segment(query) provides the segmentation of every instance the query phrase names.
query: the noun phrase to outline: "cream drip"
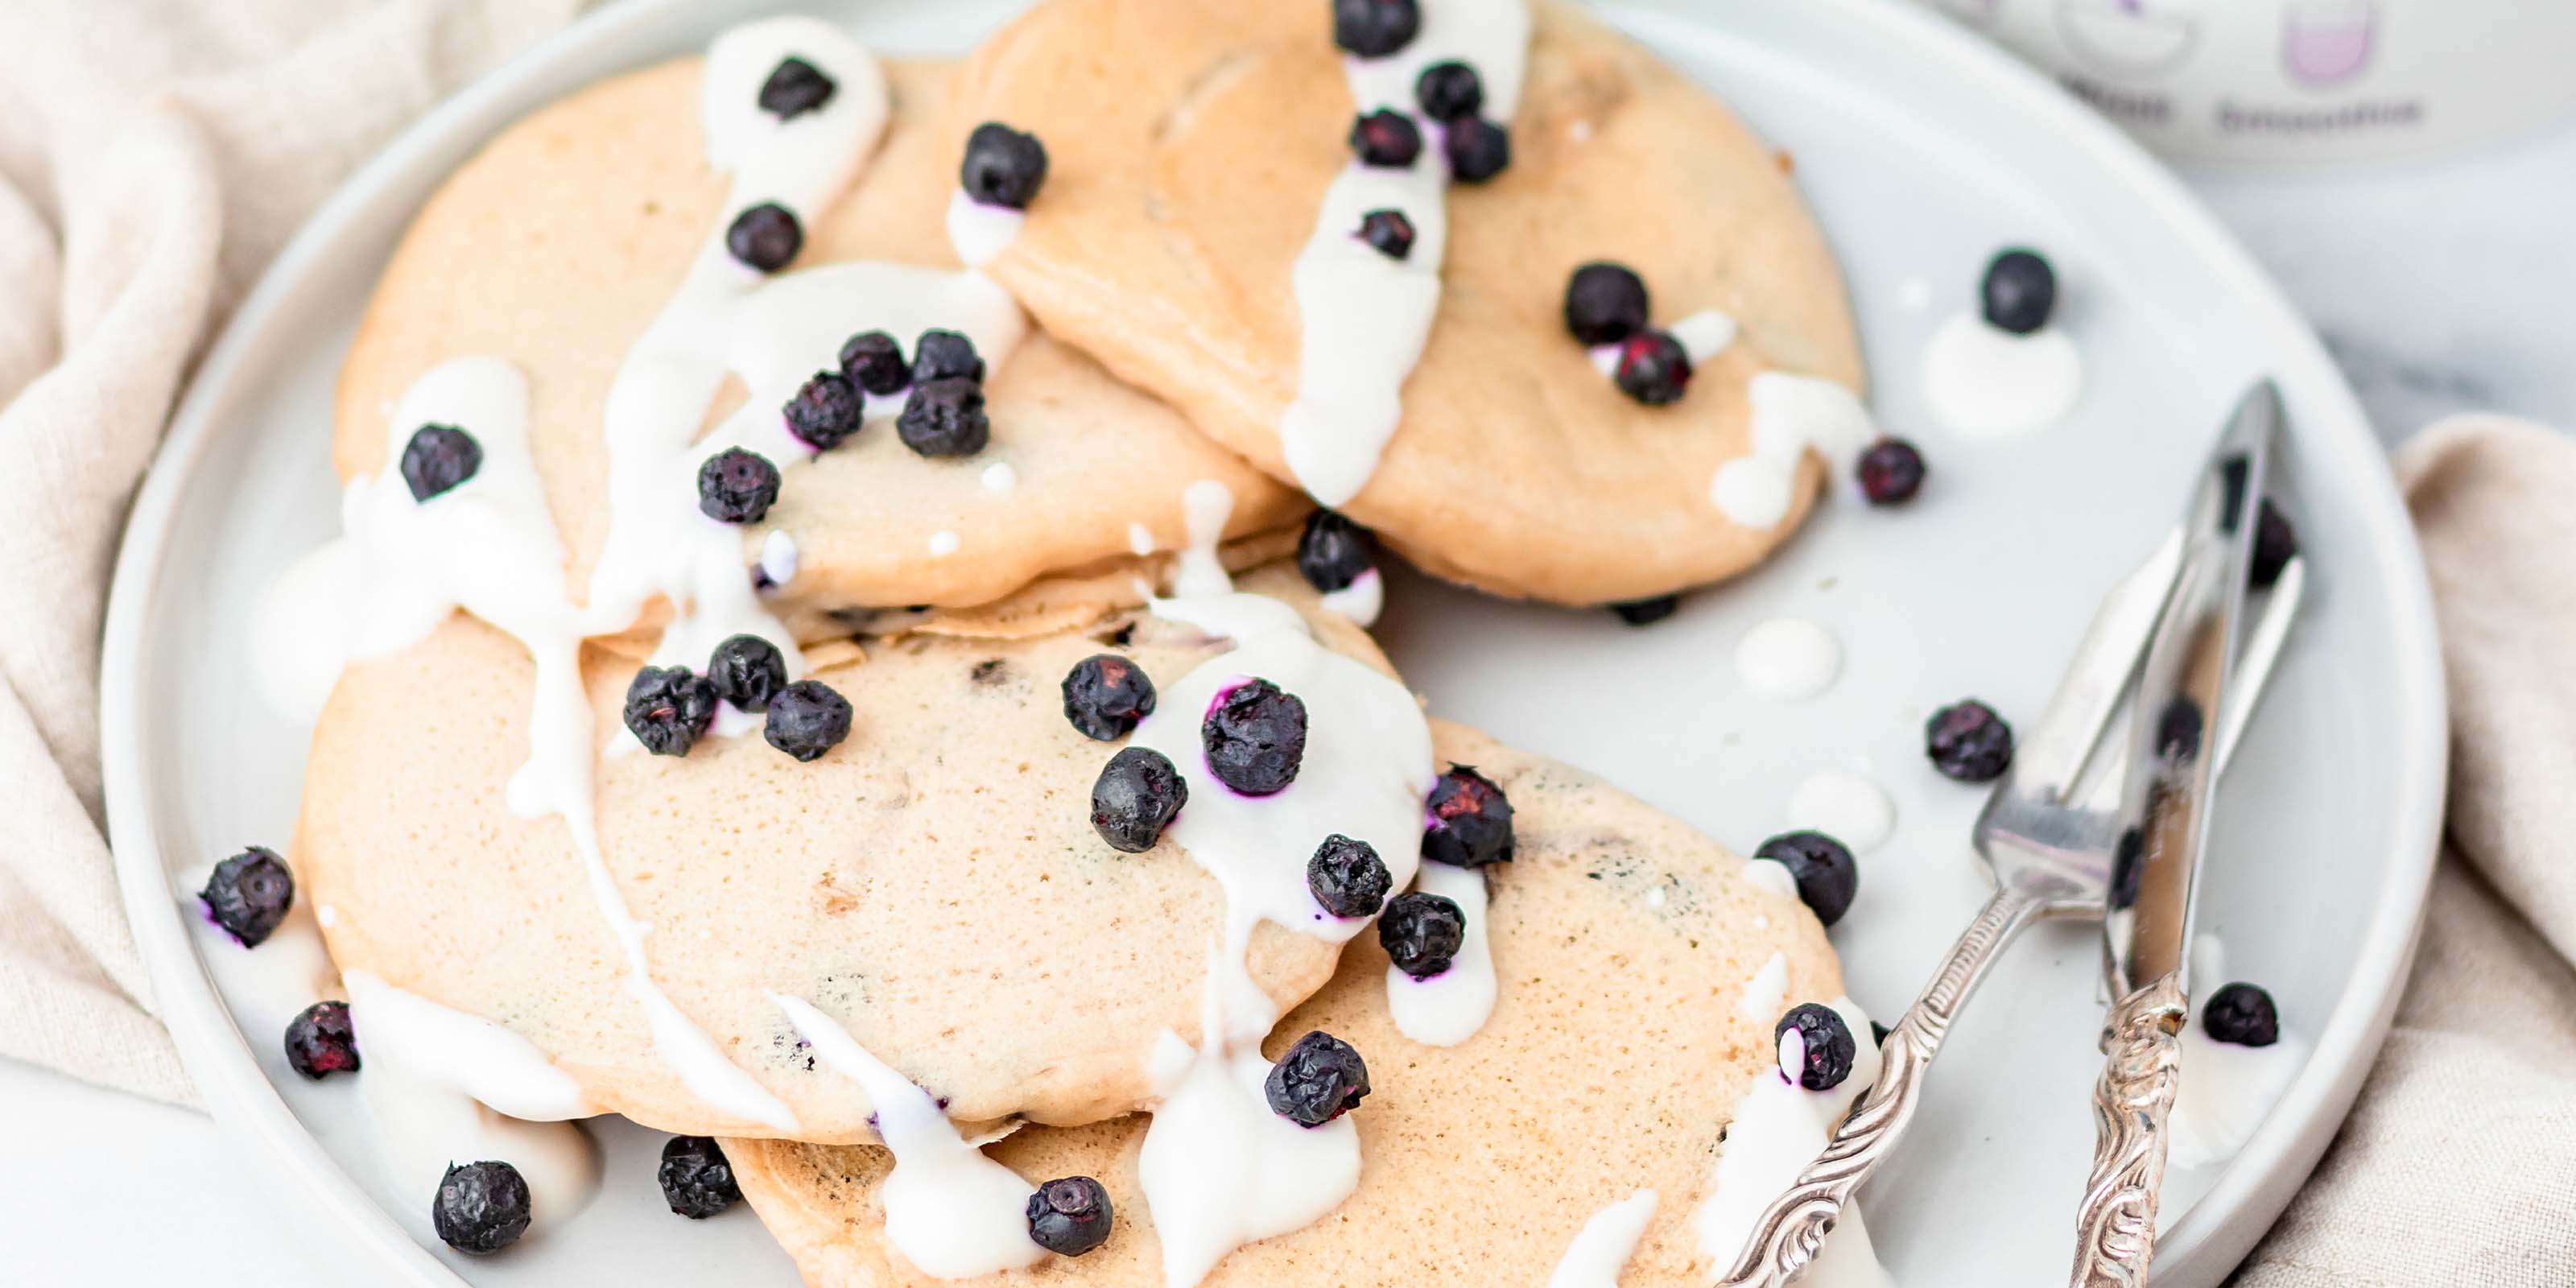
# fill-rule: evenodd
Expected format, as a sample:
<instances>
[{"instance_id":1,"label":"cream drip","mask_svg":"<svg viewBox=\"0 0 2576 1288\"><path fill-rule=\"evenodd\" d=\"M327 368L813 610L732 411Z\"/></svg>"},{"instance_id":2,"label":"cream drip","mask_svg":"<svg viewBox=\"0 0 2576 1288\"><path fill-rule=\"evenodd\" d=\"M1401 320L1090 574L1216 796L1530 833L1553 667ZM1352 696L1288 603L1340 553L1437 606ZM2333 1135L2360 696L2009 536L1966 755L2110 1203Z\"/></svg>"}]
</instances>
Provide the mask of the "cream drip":
<instances>
[{"instance_id":1,"label":"cream drip","mask_svg":"<svg viewBox=\"0 0 2576 1288\"><path fill-rule=\"evenodd\" d=\"M1755 1072L1733 1114L1701 1202L1691 1217L1702 1255L1710 1260L1713 1277L1729 1268L1744 1249L1761 1214L1825 1148L1831 1128L1879 1074L1880 1061L1867 1016L1846 997L1831 1003L1854 1035L1856 1055L1849 1077L1827 1092L1808 1091L1776 1065ZM1820 1288L1887 1288L1891 1281L1876 1260L1858 1205L1847 1206L1800 1283Z\"/></svg>"},{"instance_id":2,"label":"cream drip","mask_svg":"<svg viewBox=\"0 0 2576 1288\"><path fill-rule=\"evenodd\" d=\"M2079 348L2063 330L2052 325L2027 335L2003 331L1974 313L1962 313L1943 323L1926 347L1923 362L1926 398L1939 422L1963 437L1992 438L2024 434L2061 421L2082 397L2083 367Z\"/></svg>"},{"instance_id":3,"label":"cream drip","mask_svg":"<svg viewBox=\"0 0 2576 1288\"><path fill-rule=\"evenodd\" d=\"M1756 530L1772 529L1785 519L1795 499L1796 470L1810 448L1823 455L1833 476L1840 477L1878 433L1867 411L1853 391L1831 381L1769 370L1752 377L1747 392L1752 411L1751 454L1722 463L1711 481L1711 502L1734 523Z\"/></svg>"},{"instance_id":4,"label":"cream drip","mask_svg":"<svg viewBox=\"0 0 2576 1288\"><path fill-rule=\"evenodd\" d=\"M1562 1256L1547 1282L1547 1288L1616 1288L1620 1276L1655 1212L1658 1196L1653 1189L1640 1189L1628 1198L1605 1207L1590 1217Z\"/></svg>"},{"instance_id":5,"label":"cream drip","mask_svg":"<svg viewBox=\"0 0 2576 1288\"><path fill-rule=\"evenodd\" d=\"M1481 871L1426 861L1419 866L1414 885L1419 892L1448 898L1459 906L1465 929L1460 951L1445 972L1419 980L1390 965L1385 975L1389 1010L1399 1030L1416 1042L1439 1047L1454 1046L1475 1035L1489 1017L1498 994L1488 927L1488 892Z\"/></svg>"}]
</instances>

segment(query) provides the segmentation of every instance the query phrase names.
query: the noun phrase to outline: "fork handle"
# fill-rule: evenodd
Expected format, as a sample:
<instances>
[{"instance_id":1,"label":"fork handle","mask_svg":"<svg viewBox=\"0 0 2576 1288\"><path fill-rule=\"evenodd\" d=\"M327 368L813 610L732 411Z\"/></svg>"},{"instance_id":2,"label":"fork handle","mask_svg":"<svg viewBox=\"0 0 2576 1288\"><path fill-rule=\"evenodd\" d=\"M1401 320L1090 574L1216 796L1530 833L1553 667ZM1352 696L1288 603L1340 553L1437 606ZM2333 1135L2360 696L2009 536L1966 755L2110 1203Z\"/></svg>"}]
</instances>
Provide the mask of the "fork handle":
<instances>
[{"instance_id":1,"label":"fork handle","mask_svg":"<svg viewBox=\"0 0 2576 1288\"><path fill-rule=\"evenodd\" d=\"M2071 1288L2140 1288L2153 1255L2159 1192L2167 1157L2168 1123L2180 1079L2180 1031L2189 1007L2176 975L2170 973L2120 999L2111 1010L2101 1039L2106 1061L2094 1098L2097 1139L2094 1161L2078 1220L2078 1249L2070 1281Z\"/></svg>"},{"instance_id":2,"label":"fork handle","mask_svg":"<svg viewBox=\"0 0 2576 1288\"><path fill-rule=\"evenodd\" d=\"M1880 1045L1881 1069L1876 1081L1863 1093L1817 1159L1762 1214L1721 1284L1728 1288L1786 1284L1804 1272L1856 1191L1891 1153L1919 1106L1926 1072L1956 1014L2007 945L2042 914L2044 905L2032 895L2001 887L1956 942L1935 978Z\"/></svg>"}]
</instances>

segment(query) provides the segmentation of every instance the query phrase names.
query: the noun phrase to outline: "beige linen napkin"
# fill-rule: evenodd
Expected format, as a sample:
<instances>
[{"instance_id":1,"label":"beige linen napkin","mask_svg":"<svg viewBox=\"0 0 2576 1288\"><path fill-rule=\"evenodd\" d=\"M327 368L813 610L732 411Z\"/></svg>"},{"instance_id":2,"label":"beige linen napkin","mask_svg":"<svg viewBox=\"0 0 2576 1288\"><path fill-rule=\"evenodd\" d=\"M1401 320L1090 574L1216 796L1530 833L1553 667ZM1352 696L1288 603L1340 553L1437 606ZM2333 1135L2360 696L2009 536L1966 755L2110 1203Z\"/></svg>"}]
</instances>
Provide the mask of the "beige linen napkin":
<instances>
[{"instance_id":1,"label":"beige linen napkin","mask_svg":"<svg viewBox=\"0 0 2576 1288\"><path fill-rule=\"evenodd\" d=\"M110 565L125 510L188 368L233 302L314 205L397 129L464 81L568 19L579 0L7 0L0 4L0 798L11 842L0 850L0 1052L159 1098L191 1102L195 1096L158 1021L121 909L102 829L96 726L98 635Z\"/></svg>"}]
</instances>

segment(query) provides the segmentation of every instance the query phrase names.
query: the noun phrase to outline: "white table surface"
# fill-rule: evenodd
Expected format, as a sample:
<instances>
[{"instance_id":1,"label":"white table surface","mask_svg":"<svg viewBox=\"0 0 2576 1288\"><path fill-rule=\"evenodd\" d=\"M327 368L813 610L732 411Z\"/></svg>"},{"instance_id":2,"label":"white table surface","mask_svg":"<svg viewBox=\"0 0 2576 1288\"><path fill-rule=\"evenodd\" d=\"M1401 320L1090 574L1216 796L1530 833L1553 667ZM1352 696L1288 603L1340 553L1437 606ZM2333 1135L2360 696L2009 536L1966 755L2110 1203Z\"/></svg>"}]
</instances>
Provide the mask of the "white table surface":
<instances>
[{"instance_id":1,"label":"white table surface","mask_svg":"<svg viewBox=\"0 0 2576 1288\"><path fill-rule=\"evenodd\" d=\"M2501 410L2576 426L2576 125L2452 159L2315 175L2198 172L2189 177L2305 309L2354 380L2385 441L2395 443L2434 417L2463 410ZM220 1131L200 1115L93 1088L16 1062L0 1060L0 1123L9 1126L8 1165L0 1168L0 1265L12 1283L341 1284L359 1280L315 1261L254 1188L250 1170L232 1159Z\"/></svg>"}]
</instances>

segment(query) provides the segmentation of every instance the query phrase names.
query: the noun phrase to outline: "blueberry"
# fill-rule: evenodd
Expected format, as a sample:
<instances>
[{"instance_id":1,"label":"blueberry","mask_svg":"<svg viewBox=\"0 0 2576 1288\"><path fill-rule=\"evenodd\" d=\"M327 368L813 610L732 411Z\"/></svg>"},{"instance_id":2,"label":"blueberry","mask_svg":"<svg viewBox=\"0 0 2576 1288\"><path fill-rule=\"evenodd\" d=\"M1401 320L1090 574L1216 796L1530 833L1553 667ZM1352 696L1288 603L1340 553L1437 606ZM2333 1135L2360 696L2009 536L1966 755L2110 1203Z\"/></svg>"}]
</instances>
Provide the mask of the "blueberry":
<instances>
[{"instance_id":1,"label":"blueberry","mask_svg":"<svg viewBox=\"0 0 2576 1288\"><path fill-rule=\"evenodd\" d=\"M716 1216L742 1199L735 1174L716 1139L704 1136L674 1136L663 1147L656 1178L672 1212L694 1220Z\"/></svg>"},{"instance_id":2,"label":"blueberry","mask_svg":"<svg viewBox=\"0 0 2576 1288\"><path fill-rule=\"evenodd\" d=\"M2299 552L2299 542L2295 530L2284 514L2267 497L2259 508L2248 583L2255 590L2267 589L2276 583L2291 560Z\"/></svg>"},{"instance_id":3,"label":"blueberry","mask_svg":"<svg viewBox=\"0 0 2576 1288\"><path fill-rule=\"evenodd\" d=\"M2047 324L2056 303L2056 281L2050 264L2037 253L2024 249L2010 249L1998 254L1989 266L1981 284L1982 312L1988 324L2013 334L2032 334Z\"/></svg>"},{"instance_id":4,"label":"blueberry","mask_svg":"<svg viewBox=\"0 0 2576 1288\"><path fill-rule=\"evenodd\" d=\"M1133 660L1105 652L1079 661L1067 674L1061 685L1064 715L1077 731L1097 741L1114 741L1129 734L1143 717L1154 711L1157 693L1149 677Z\"/></svg>"},{"instance_id":5,"label":"blueberry","mask_svg":"<svg viewBox=\"0 0 2576 1288\"><path fill-rule=\"evenodd\" d=\"M1051 1180L1037 1187L1028 1200L1026 1211L1030 1238L1041 1247L1062 1256L1079 1257L1104 1244L1111 1231L1113 1215L1111 1201L1100 1181L1086 1175Z\"/></svg>"},{"instance_id":6,"label":"blueberry","mask_svg":"<svg viewBox=\"0 0 2576 1288\"><path fill-rule=\"evenodd\" d=\"M1447 61L1430 65L1421 72L1416 83L1416 99L1425 117L1445 123L1473 117L1482 109L1483 91L1480 78L1474 68L1462 62Z\"/></svg>"},{"instance_id":7,"label":"blueberry","mask_svg":"<svg viewBox=\"0 0 2576 1288\"><path fill-rule=\"evenodd\" d=\"M294 884L290 871L274 851L254 845L216 864L200 895L212 920L245 947L257 947L273 933L293 904Z\"/></svg>"},{"instance_id":8,"label":"blueberry","mask_svg":"<svg viewBox=\"0 0 2576 1288\"><path fill-rule=\"evenodd\" d=\"M532 1196L523 1178L511 1164L498 1161L480 1161L461 1165L449 1164L439 1184L432 1208L433 1228L442 1241L458 1251L474 1255L488 1255L513 1243L525 1233L531 1222Z\"/></svg>"},{"instance_id":9,"label":"blueberry","mask_svg":"<svg viewBox=\"0 0 2576 1288\"><path fill-rule=\"evenodd\" d=\"M1375 564L1376 543L1370 530L1331 510L1318 508L1308 516L1297 546L1297 566L1309 585L1325 594L1345 589Z\"/></svg>"},{"instance_id":10,"label":"blueberry","mask_svg":"<svg viewBox=\"0 0 2576 1288\"><path fill-rule=\"evenodd\" d=\"M1677 612L1679 599L1678 594L1614 603L1608 606L1622 621L1631 626L1646 626L1673 616Z\"/></svg>"},{"instance_id":11,"label":"blueberry","mask_svg":"<svg viewBox=\"0 0 2576 1288\"><path fill-rule=\"evenodd\" d=\"M1154 848L1162 832L1187 801L1188 785L1168 759L1152 749L1131 746L1118 752L1104 766L1093 787L1091 823L1112 849L1137 854Z\"/></svg>"},{"instance_id":12,"label":"blueberry","mask_svg":"<svg viewBox=\"0 0 2576 1288\"><path fill-rule=\"evenodd\" d=\"M457 426L432 423L419 426L406 445L400 461L400 472L416 502L425 502L467 481L478 472L484 456L477 440Z\"/></svg>"},{"instance_id":13,"label":"blueberry","mask_svg":"<svg viewBox=\"0 0 2576 1288\"><path fill-rule=\"evenodd\" d=\"M1469 765L1454 765L1435 782L1426 799L1427 826L1422 846L1422 858L1459 867L1474 868L1512 860L1514 853L1513 810L1503 791Z\"/></svg>"},{"instance_id":14,"label":"blueberry","mask_svg":"<svg viewBox=\"0 0 2576 1288\"><path fill-rule=\"evenodd\" d=\"M1312 1031L1297 1039L1273 1066L1264 1083L1265 1096L1273 1112L1307 1129L1318 1127L1357 1107L1371 1089L1365 1063L1355 1048L1323 1031Z\"/></svg>"},{"instance_id":15,"label":"blueberry","mask_svg":"<svg viewBox=\"0 0 2576 1288\"><path fill-rule=\"evenodd\" d=\"M764 457L741 448L730 448L706 458L698 472L699 509L710 518L729 523L759 523L777 498L782 478L776 466Z\"/></svg>"},{"instance_id":16,"label":"blueberry","mask_svg":"<svg viewBox=\"0 0 2576 1288\"><path fill-rule=\"evenodd\" d=\"M1476 184L1488 181L1509 167L1512 157L1509 132L1503 127L1478 116L1449 124L1443 145L1453 179L1463 183Z\"/></svg>"},{"instance_id":17,"label":"blueberry","mask_svg":"<svg viewBox=\"0 0 2576 1288\"><path fill-rule=\"evenodd\" d=\"M764 738L770 745L801 762L812 762L843 741L850 733L853 711L847 699L825 684L810 678L784 686L769 700L764 721Z\"/></svg>"},{"instance_id":18,"label":"blueberry","mask_svg":"<svg viewBox=\"0 0 2576 1288\"><path fill-rule=\"evenodd\" d=\"M864 404L859 390L843 373L819 371L781 408L790 433L817 451L831 450L857 433L864 422Z\"/></svg>"},{"instance_id":19,"label":"blueberry","mask_svg":"<svg viewBox=\"0 0 2576 1288\"><path fill-rule=\"evenodd\" d=\"M1372 247L1393 260L1402 261L1408 258L1416 238L1416 230L1411 220L1401 210L1381 209L1368 212L1364 215L1357 235Z\"/></svg>"},{"instance_id":20,"label":"blueberry","mask_svg":"<svg viewBox=\"0 0 2576 1288\"><path fill-rule=\"evenodd\" d=\"M986 366L969 336L953 330L932 329L923 331L915 342L914 359L911 374L913 383L918 385L951 378L981 383L987 374Z\"/></svg>"},{"instance_id":21,"label":"blueberry","mask_svg":"<svg viewBox=\"0 0 2576 1288\"><path fill-rule=\"evenodd\" d=\"M835 93L836 83L812 64L800 58L791 56L782 60L768 77L759 93L758 104L764 110L784 121L823 107Z\"/></svg>"},{"instance_id":22,"label":"blueberry","mask_svg":"<svg viewBox=\"0 0 2576 1288\"><path fill-rule=\"evenodd\" d=\"M1419 157L1422 143L1419 127L1409 115L1389 109L1382 109L1356 118L1350 133L1350 146L1364 164L1382 168L1407 168Z\"/></svg>"},{"instance_id":23,"label":"blueberry","mask_svg":"<svg viewBox=\"0 0 2576 1288\"><path fill-rule=\"evenodd\" d=\"M843 374L852 384L869 394L890 395L903 389L911 382L911 370L898 341L886 332L879 330L852 335L838 352Z\"/></svg>"},{"instance_id":24,"label":"blueberry","mask_svg":"<svg viewBox=\"0 0 2576 1288\"><path fill-rule=\"evenodd\" d=\"M1246 796L1267 796L1287 788L1301 769L1307 734L1307 712L1302 700L1257 677L1239 684L1221 694L1202 719L1202 741L1209 770L1221 783Z\"/></svg>"},{"instance_id":25,"label":"blueberry","mask_svg":"<svg viewBox=\"0 0 2576 1288\"><path fill-rule=\"evenodd\" d=\"M1829 1007L1809 1002L1789 1010L1775 1026L1775 1044L1793 1029L1802 1036L1803 1058L1798 1069L1783 1068L1783 1074L1794 1074L1798 1083L1810 1091L1827 1091L1839 1085L1850 1076L1857 1051L1854 1036L1839 1013Z\"/></svg>"},{"instance_id":26,"label":"blueberry","mask_svg":"<svg viewBox=\"0 0 2576 1288\"><path fill-rule=\"evenodd\" d=\"M1417 0L1333 0L1335 44L1348 53L1364 58L1378 58L1397 53L1418 35L1421 20Z\"/></svg>"},{"instance_id":27,"label":"blueberry","mask_svg":"<svg viewBox=\"0 0 2576 1288\"><path fill-rule=\"evenodd\" d=\"M914 385L895 426L900 440L918 455L929 458L962 457L978 454L989 442L990 428L982 386L971 378L946 378Z\"/></svg>"},{"instance_id":28,"label":"blueberry","mask_svg":"<svg viewBox=\"0 0 2576 1288\"><path fill-rule=\"evenodd\" d=\"M1307 866L1307 882L1318 903L1335 917L1354 918L1376 915L1385 902L1392 886L1391 873L1372 846L1344 835L1331 834L1318 846Z\"/></svg>"},{"instance_id":29,"label":"blueberry","mask_svg":"<svg viewBox=\"0 0 2576 1288\"><path fill-rule=\"evenodd\" d=\"M1640 276L1625 265L1602 261L1584 264L1570 276L1563 300L1563 318L1568 329L1584 346L1596 346L1623 342L1649 325L1649 295Z\"/></svg>"},{"instance_id":30,"label":"blueberry","mask_svg":"<svg viewBox=\"0 0 2576 1288\"><path fill-rule=\"evenodd\" d=\"M1867 449L1858 460L1856 471L1863 494L1870 503L1883 506L1900 504L1915 497L1924 482L1927 470L1919 450L1907 440L1885 436Z\"/></svg>"},{"instance_id":31,"label":"blueberry","mask_svg":"<svg viewBox=\"0 0 2576 1288\"><path fill-rule=\"evenodd\" d=\"M716 687L706 678L695 674L685 667L645 667L639 670L630 683L623 710L624 724L652 754L684 757L711 724L718 699Z\"/></svg>"},{"instance_id":32,"label":"blueberry","mask_svg":"<svg viewBox=\"0 0 2576 1288\"><path fill-rule=\"evenodd\" d=\"M1936 711L1926 724L1926 751L1935 768L1944 775L1966 783L1985 783L1999 777L2011 764L2014 739L2009 725L1992 708L1972 699Z\"/></svg>"},{"instance_id":33,"label":"blueberry","mask_svg":"<svg viewBox=\"0 0 2576 1288\"><path fill-rule=\"evenodd\" d=\"M970 135L960 169L960 184L969 197L978 203L1024 210L1037 194L1048 174L1048 156L1042 143L1035 137L994 121L979 125Z\"/></svg>"},{"instance_id":34,"label":"blueberry","mask_svg":"<svg viewBox=\"0 0 2576 1288\"><path fill-rule=\"evenodd\" d=\"M343 1001L320 1001L304 1009L291 1020L284 1033L284 1045L290 1067L307 1079L318 1080L333 1072L358 1071L361 1065L349 1008Z\"/></svg>"},{"instance_id":35,"label":"blueberry","mask_svg":"<svg viewBox=\"0 0 2576 1288\"><path fill-rule=\"evenodd\" d=\"M1413 892L1398 895L1386 903L1377 923L1378 940L1395 968L1415 979L1433 978L1449 969L1464 942L1465 924L1462 911L1454 901L1442 896Z\"/></svg>"},{"instance_id":36,"label":"blueberry","mask_svg":"<svg viewBox=\"0 0 2576 1288\"><path fill-rule=\"evenodd\" d=\"M2279 1021L2275 1001L2267 991L2250 983L2237 982L2225 985L2209 999L2202 1013L2202 1029L2213 1040L2250 1047L2265 1047L2275 1044L2279 1037Z\"/></svg>"},{"instance_id":37,"label":"blueberry","mask_svg":"<svg viewBox=\"0 0 2576 1288\"><path fill-rule=\"evenodd\" d=\"M765 713L772 698L788 683L787 667L781 650L763 637L745 634L726 638L712 652L705 676L715 695L745 713Z\"/></svg>"},{"instance_id":38,"label":"blueberry","mask_svg":"<svg viewBox=\"0 0 2576 1288\"><path fill-rule=\"evenodd\" d=\"M1857 891L1857 868L1853 855L1841 842L1819 831L1803 830L1770 837L1756 850L1756 858L1776 861L1788 869L1796 883L1798 896L1825 926L1833 926L1845 915Z\"/></svg>"},{"instance_id":39,"label":"blueberry","mask_svg":"<svg viewBox=\"0 0 2576 1288\"><path fill-rule=\"evenodd\" d=\"M1648 330L1632 335L1621 343L1613 380L1622 391L1648 407L1668 405L1683 397L1693 368L1686 350L1674 336L1662 331Z\"/></svg>"},{"instance_id":40,"label":"blueberry","mask_svg":"<svg viewBox=\"0 0 2576 1288\"><path fill-rule=\"evenodd\" d=\"M802 247L803 233L796 216L777 203L763 203L746 209L737 216L727 230L727 248L736 260L763 273L774 273L793 260Z\"/></svg>"},{"instance_id":41,"label":"blueberry","mask_svg":"<svg viewBox=\"0 0 2576 1288\"><path fill-rule=\"evenodd\" d=\"M2155 752L2159 758L2178 764L2192 761L2199 753L2204 727L2203 713L2197 703L2188 695L2177 695L2169 701L2158 717Z\"/></svg>"}]
</instances>

